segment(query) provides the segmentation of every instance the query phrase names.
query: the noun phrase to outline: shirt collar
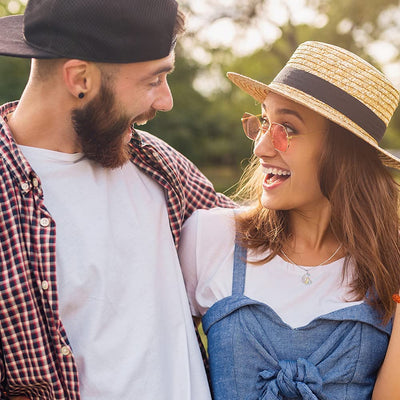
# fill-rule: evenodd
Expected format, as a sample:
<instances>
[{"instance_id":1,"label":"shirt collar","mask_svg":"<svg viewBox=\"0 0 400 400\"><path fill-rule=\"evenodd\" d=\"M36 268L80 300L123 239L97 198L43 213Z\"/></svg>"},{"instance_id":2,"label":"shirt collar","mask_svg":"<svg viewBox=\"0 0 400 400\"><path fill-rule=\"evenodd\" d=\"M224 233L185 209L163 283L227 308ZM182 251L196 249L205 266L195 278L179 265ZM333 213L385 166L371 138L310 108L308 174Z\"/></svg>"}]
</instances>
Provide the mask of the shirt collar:
<instances>
[{"instance_id":1,"label":"shirt collar","mask_svg":"<svg viewBox=\"0 0 400 400\"><path fill-rule=\"evenodd\" d=\"M9 170L13 172L14 177L18 180L18 184L23 193L27 193L32 188L32 184L31 180L35 177L35 173L27 160L26 160L18 146L8 125L7 120L7 115L13 112L16 108L18 104L18 101L7 103L0 107L0 128L1 132L0 137L0 153L1 151L3 161Z\"/></svg>"}]
</instances>

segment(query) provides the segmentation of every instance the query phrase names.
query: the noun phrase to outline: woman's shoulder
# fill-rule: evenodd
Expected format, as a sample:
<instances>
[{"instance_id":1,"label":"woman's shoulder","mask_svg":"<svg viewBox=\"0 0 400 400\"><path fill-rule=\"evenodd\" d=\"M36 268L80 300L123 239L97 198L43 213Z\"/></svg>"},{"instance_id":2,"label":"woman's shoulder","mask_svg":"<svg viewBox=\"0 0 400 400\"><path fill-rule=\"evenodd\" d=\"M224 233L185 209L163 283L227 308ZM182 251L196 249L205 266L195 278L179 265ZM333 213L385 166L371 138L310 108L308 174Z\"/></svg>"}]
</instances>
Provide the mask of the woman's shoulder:
<instances>
[{"instance_id":1,"label":"woman's shoulder","mask_svg":"<svg viewBox=\"0 0 400 400\"><path fill-rule=\"evenodd\" d=\"M231 209L216 208L208 210L199 210L193 213L184 224L178 252L187 291L193 315L203 315L209 307L217 301L231 294L235 230L234 211Z\"/></svg>"},{"instance_id":2,"label":"woman's shoulder","mask_svg":"<svg viewBox=\"0 0 400 400\"><path fill-rule=\"evenodd\" d=\"M200 216L202 217L200 218L233 218L235 213L239 211L240 209L225 208L219 207L214 207L216 208L202 209L197 209L189 219L195 215Z\"/></svg>"},{"instance_id":3,"label":"woman's shoulder","mask_svg":"<svg viewBox=\"0 0 400 400\"><path fill-rule=\"evenodd\" d=\"M233 254L236 234L235 225L235 211L231 209L217 208L206 210L202 209L195 212L185 223L183 227L180 248L181 252L189 252L196 255L198 266L210 264L217 265L224 261L231 254Z\"/></svg>"},{"instance_id":4,"label":"woman's shoulder","mask_svg":"<svg viewBox=\"0 0 400 400\"><path fill-rule=\"evenodd\" d=\"M215 207L217 208L204 209L196 210L186 221L184 225L184 230L196 230L198 234L203 233L209 233L213 235L217 235L221 232L226 232L226 230L235 231L235 210L228 208L223 208Z\"/></svg>"}]
</instances>

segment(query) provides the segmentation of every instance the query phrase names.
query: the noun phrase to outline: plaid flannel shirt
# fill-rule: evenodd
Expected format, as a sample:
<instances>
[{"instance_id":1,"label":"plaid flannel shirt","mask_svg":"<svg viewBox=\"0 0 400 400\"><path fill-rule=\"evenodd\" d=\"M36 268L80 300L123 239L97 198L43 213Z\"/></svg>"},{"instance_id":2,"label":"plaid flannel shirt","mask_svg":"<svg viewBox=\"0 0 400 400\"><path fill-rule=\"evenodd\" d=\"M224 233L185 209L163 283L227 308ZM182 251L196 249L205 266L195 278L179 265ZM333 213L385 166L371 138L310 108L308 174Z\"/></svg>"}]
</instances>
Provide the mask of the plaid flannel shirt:
<instances>
[{"instance_id":1,"label":"plaid flannel shirt","mask_svg":"<svg viewBox=\"0 0 400 400\"><path fill-rule=\"evenodd\" d=\"M1 156L0 171L0 241L1 245L0 260L0 383L1 399L6 399L10 396L25 396L31 399L80 399L77 369L67 336L59 316L56 280L56 225L46 208L39 178L22 155L7 125L6 115L14 110L17 102L4 104L0 109L0 152ZM161 185L165 189L170 226L176 246L179 242L180 230L184 221L196 208L233 207L232 202L224 196L216 194L211 184L196 168L193 164L161 140L145 132L135 133L131 143L132 162Z\"/></svg>"}]
</instances>

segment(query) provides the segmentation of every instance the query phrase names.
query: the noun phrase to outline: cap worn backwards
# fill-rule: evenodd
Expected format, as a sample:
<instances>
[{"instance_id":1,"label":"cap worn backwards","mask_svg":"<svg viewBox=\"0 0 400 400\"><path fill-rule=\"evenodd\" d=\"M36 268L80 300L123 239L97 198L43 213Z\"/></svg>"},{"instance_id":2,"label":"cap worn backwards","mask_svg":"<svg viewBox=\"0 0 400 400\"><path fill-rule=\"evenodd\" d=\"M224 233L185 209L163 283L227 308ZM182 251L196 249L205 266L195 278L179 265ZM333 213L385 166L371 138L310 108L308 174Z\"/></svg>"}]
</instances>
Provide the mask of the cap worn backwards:
<instances>
[{"instance_id":1,"label":"cap worn backwards","mask_svg":"<svg viewBox=\"0 0 400 400\"><path fill-rule=\"evenodd\" d=\"M40 0L29 0L24 15L17 15L0 18L0 54L14 57L51 59L56 58L75 58L90 61L116 63L128 63L154 60L168 56L175 44L174 30L178 6L175 0Z\"/></svg>"}]
</instances>

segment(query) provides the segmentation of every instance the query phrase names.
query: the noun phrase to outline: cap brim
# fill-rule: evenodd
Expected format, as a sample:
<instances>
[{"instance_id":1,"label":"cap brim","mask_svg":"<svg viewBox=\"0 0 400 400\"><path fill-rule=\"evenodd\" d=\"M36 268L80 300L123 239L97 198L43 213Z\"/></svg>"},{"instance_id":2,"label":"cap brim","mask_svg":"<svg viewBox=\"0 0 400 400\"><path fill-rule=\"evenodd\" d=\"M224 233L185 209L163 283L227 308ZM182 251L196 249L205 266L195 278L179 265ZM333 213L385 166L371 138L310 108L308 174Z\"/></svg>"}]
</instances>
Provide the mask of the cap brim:
<instances>
[{"instance_id":1,"label":"cap brim","mask_svg":"<svg viewBox=\"0 0 400 400\"><path fill-rule=\"evenodd\" d=\"M30 45L25 41L23 33L23 25L24 15L14 15L0 18L0 55L24 58L39 58L48 59L59 58L61 57L36 48Z\"/></svg>"}]
</instances>

